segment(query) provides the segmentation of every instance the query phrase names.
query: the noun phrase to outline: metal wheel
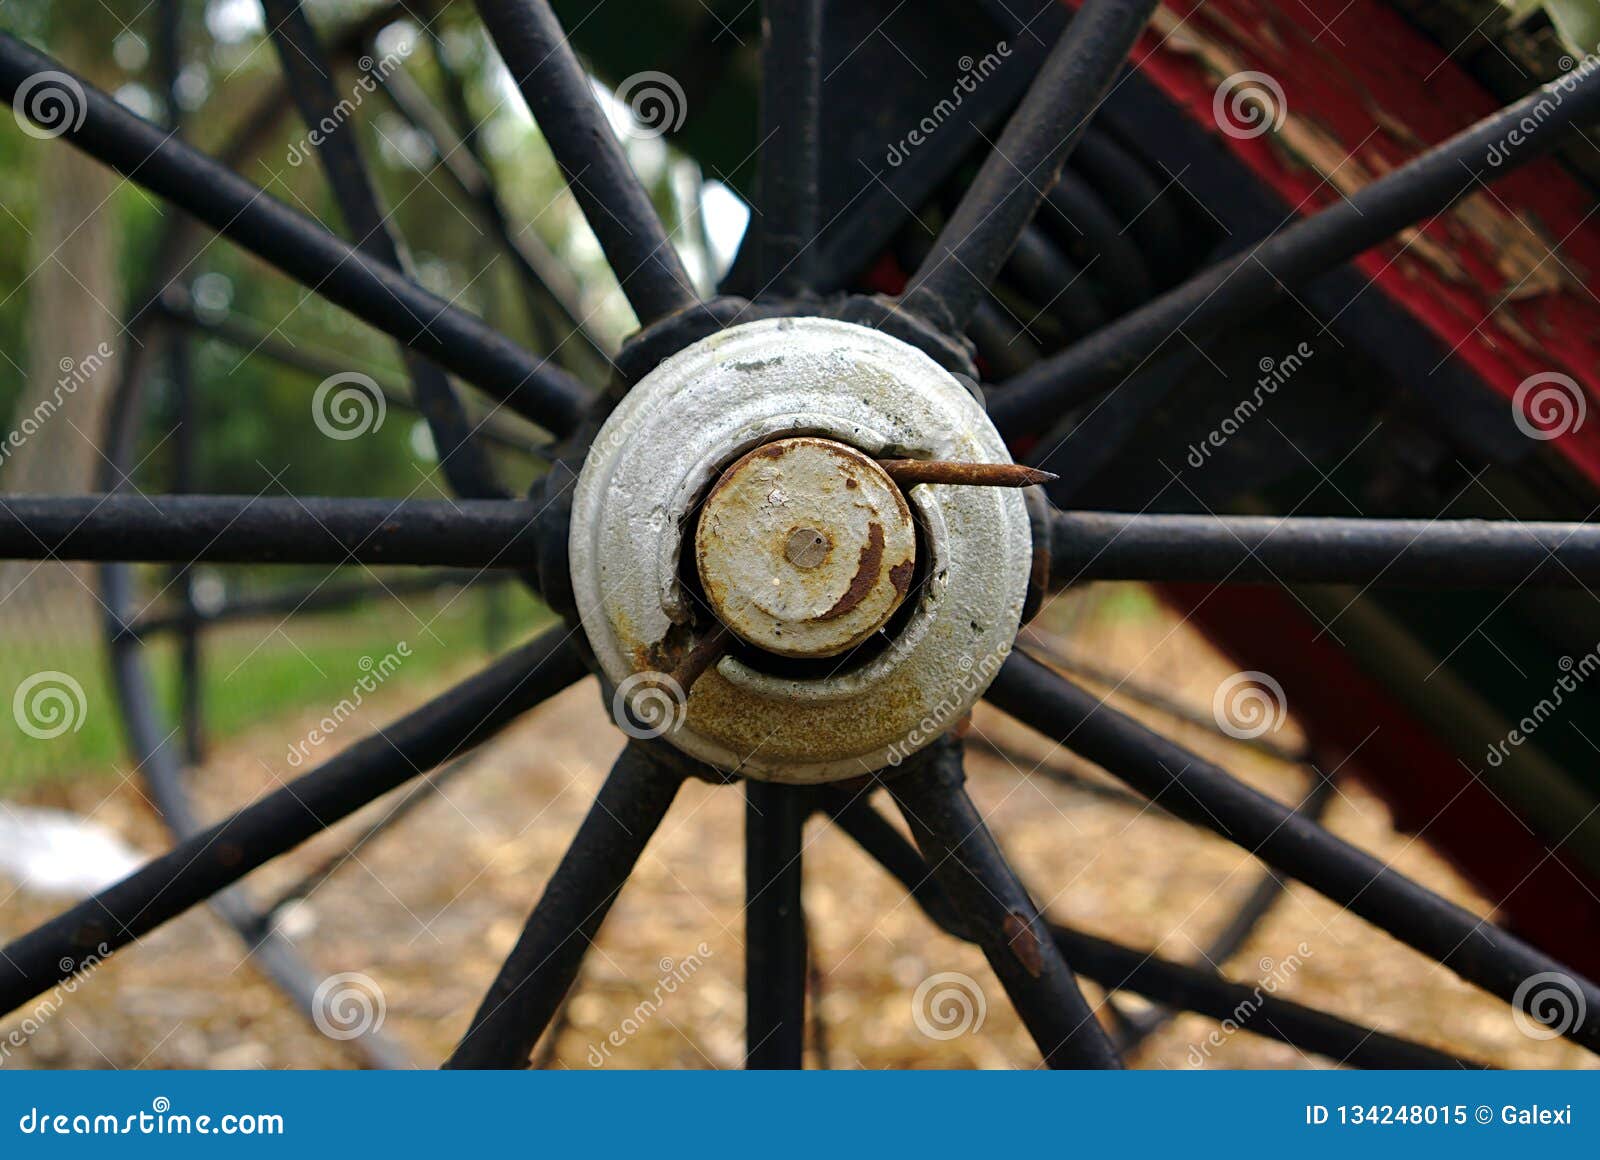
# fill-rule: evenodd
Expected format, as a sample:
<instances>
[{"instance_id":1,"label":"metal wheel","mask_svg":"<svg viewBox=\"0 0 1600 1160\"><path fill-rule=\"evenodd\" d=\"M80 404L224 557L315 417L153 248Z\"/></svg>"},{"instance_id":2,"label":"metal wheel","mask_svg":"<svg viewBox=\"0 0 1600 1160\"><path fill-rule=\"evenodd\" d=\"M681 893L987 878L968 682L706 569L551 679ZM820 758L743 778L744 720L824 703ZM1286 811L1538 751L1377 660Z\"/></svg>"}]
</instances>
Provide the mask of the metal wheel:
<instances>
[{"instance_id":1,"label":"metal wheel","mask_svg":"<svg viewBox=\"0 0 1600 1160\"><path fill-rule=\"evenodd\" d=\"M824 62L838 56L820 0L764 2L758 212L724 294L702 301L610 128L571 46L545 0L478 0L477 8L640 322L594 387L429 291L409 274L348 133L327 133L318 148L352 245L10 36L0 37L0 91L42 121L56 93L70 114L48 128L397 342L456 501L191 495L181 472L171 495L150 498L125 489L144 366L127 369L112 426L105 495L0 500L0 557L170 564L183 603L169 627L196 639L189 568L229 562L488 570L517 575L567 620L283 788L208 826L192 815L177 754L148 723L136 645L154 626L129 619L128 570L107 568L113 654L134 735L178 844L137 872L0 951L0 1007L9 1010L64 978L85 953L119 949L208 899L297 987L305 970L237 891L244 876L379 797L461 756L535 705L592 673L628 742L447 1066L522 1067L576 978L586 949L686 777L741 786L746 799L748 1066L799 1067L805 1028L807 941L801 900L802 826L823 812L898 879L941 928L979 945L1050 1067L1120 1067L1119 1047L1079 988L1079 976L1173 1007L1225 1018L1250 988L1047 921L963 789L961 722L980 696L1199 828L1211 830L1590 1050L1600 1049L1600 989L1541 949L1465 911L1129 717L1012 644L1048 593L1090 578L1214 584L1336 584L1513 589L1586 585L1600 578L1600 533L1585 523L1136 514L1053 507L1038 486L1052 475L1011 461L1183 336L1225 334L1304 285L1536 158L1600 112L1600 80L1582 66L1327 207L1182 278L1171 252L1149 255L1160 293L1140 265L1118 266L1115 317L1088 299L1063 305L1056 351L985 384L966 334L995 349L994 287L1071 282L1071 265L1032 224L1044 201L1097 211L1063 168L1076 147L1116 169L1117 151L1086 130L1155 9L1155 0L1087 0L1065 27L928 244L902 239L916 260L898 293L865 293L863 236L888 241L881 202L825 221L819 172L830 132ZM1269 995L1249 1029L1355 1066L1458 1066L1468 1062ZM508 494L452 378L550 435L552 466L523 498ZM295 106L313 124L338 105L330 60L297 1L264 0ZM169 290L193 239L175 222L135 321L199 319ZM582 330L531 258L532 295L553 332ZM1574 1000L1559 1019L1531 981L1555 978ZM870 801L881 786L910 829L909 843ZM493 216L493 186L477 186L480 207Z\"/></svg>"}]
</instances>

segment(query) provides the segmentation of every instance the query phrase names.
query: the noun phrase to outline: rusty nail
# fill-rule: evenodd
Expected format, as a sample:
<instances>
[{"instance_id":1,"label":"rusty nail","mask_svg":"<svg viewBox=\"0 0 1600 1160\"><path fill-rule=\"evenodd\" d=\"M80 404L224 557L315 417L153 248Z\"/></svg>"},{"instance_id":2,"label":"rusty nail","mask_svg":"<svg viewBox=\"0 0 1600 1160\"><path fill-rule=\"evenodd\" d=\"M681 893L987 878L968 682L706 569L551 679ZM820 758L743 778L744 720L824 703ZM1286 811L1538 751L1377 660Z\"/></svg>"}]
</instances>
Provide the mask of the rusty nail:
<instances>
[{"instance_id":1,"label":"rusty nail","mask_svg":"<svg viewBox=\"0 0 1600 1160\"><path fill-rule=\"evenodd\" d=\"M1050 482L1058 478L1055 474L1019 464L971 463L935 460L885 459L877 462L897 485L905 487L920 483L1004 487L1023 487Z\"/></svg>"},{"instance_id":2,"label":"rusty nail","mask_svg":"<svg viewBox=\"0 0 1600 1160\"><path fill-rule=\"evenodd\" d=\"M727 652L730 641L730 630L719 621L715 623L715 627L688 652L670 674L670 680L675 681L685 696L690 692L695 682Z\"/></svg>"}]
</instances>

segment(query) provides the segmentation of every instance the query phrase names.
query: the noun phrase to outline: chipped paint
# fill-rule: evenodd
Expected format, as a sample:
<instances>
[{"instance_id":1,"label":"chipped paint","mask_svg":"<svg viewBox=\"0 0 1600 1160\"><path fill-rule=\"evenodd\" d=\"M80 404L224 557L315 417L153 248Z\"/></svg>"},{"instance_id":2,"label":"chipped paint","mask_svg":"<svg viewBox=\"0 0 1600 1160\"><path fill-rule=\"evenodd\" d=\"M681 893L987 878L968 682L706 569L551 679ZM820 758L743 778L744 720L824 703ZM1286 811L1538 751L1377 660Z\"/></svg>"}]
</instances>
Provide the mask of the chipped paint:
<instances>
[{"instance_id":1,"label":"chipped paint","mask_svg":"<svg viewBox=\"0 0 1600 1160\"><path fill-rule=\"evenodd\" d=\"M1166 0L1144 44L1142 72L1302 216L1357 191L1499 105L1449 57L1449 46L1436 45L1377 0L1354 0L1331 19L1342 28L1361 29L1360 38L1339 42L1310 8L1256 0ZM1354 262L1381 292L1408 310L1486 383L1509 399L1528 376L1555 369L1570 375L1600 399L1600 301L1587 288L1600 264L1600 235L1583 227L1594 199L1555 159L1542 159L1476 190L1430 222L1370 251ZM1229 136L1215 125L1214 98L1224 80L1251 71L1272 76L1284 92L1286 115L1277 132ZM1600 428L1583 427L1554 444L1592 479L1600 480Z\"/></svg>"}]
</instances>

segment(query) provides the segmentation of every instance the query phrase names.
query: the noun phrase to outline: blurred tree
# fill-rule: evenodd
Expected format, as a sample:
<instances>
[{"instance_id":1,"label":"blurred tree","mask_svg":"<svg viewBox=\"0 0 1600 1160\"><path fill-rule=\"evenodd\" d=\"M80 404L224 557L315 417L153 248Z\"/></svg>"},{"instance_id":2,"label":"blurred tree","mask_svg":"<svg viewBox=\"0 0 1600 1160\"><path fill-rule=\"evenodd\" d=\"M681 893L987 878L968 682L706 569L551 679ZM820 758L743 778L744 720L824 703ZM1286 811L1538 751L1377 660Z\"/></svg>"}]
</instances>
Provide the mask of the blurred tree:
<instances>
[{"instance_id":1,"label":"blurred tree","mask_svg":"<svg viewBox=\"0 0 1600 1160\"><path fill-rule=\"evenodd\" d=\"M11 492L82 492L92 489L99 460L97 448L114 379L119 343L122 296L118 276L118 240L115 222L118 176L76 150L46 140L33 152L38 184L25 278L29 319L25 381L13 414L12 431L32 417L34 431L8 453L0 470L0 486ZM97 85L114 91L121 77L112 48L124 28L111 10L97 0L59 0L49 6L44 29L59 59ZM0 591L12 591L9 601L31 607L58 595L79 604L86 590L69 580L61 566L15 569L0 582Z\"/></svg>"},{"instance_id":2,"label":"blurred tree","mask_svg":"<svg viewBox=\"0 0 1600 1160\"><path fill-rule=\"evenodd\" d=\"M0 275L15 292L0 304L0 351L15 352L15 363L0 361L0 431L11 431L60 385L63 358L77 368L105 340L115 354L72 394L49 428L0 467L0 491L81 491L94 485L108 395L130 351L115 315L146 283L161 219L160 202L60 143L6 129L0 138ZM439 479L431 442L404 410L392 409L381 426L350 442L330 442L316 428L309 403L317 380L217 340L195 337L192 356L198 433L194 488L207 492L398 496L436 494ZM440 4L431 21L420 15L391 26L371 57L402 56L404 68L441 108L449 107L434 48L441 48L465 84L465 103L516 229L538 234L578 282L578 312L613 342L633 326L633 316L469 3ZM273 94L281 76L255 0L186 0L185 137L214 156L225 152L262 102L280 101L284 115L259 152L238 160L239 172L275 197L345 233L317 165L303 163L312 146L291 105ZM379 96L366 95L353 118L383 203L414 256L420 280L461 307L488 317L518 342L543 352L542 335L530 327L519 277L439 171L439 159ZM404 380L390 341L225 241L211 240L183 274L196 307L400 386ZM134 11L93 0L7 0L8 25L146 117L163 118L154 65L157 8ZM174 473L172 388L164 358L152 359L134 462L134 484L151 494L171 490ZM647 134L624 134L624 142L669 223L677 226L698 200L698 185L677 180L699 169ZM377 0L307 0L309 13L327 41L378 6ZM519 459L503 464L509 482L524 488L538 468ZM340 93L358 92L354 62L343 61L333 77ZM679 230L692 267L706 267L694 230ZM627 110L607 97L608 112L624 122Z\"/></svg>"}]
</instances>

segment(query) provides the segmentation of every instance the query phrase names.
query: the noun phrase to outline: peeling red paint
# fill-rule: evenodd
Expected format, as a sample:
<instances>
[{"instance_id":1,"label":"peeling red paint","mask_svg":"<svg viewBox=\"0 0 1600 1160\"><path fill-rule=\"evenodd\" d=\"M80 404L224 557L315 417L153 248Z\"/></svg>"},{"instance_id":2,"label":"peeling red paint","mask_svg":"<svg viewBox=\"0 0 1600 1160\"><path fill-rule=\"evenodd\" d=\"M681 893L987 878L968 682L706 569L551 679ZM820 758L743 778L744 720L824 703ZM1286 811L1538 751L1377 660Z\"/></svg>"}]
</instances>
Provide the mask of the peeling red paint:
<instances>
[{"instance_id":1,"label":"peeling red paint","mask_svg":"<svg viewBox=\"0 0 1600 1160\"><path fill-rule=\"evenodd\" d=\"M1290 118L1302 118L1351 150L1353 159L1374 176L1386 172L1498 108L1500 103L1448 57L1447 53L1379 0L1355 0L1332 17L1332 30L1310 5L1274 5L1263 0L1165 0L1170 36L1148 31L1132 57L1146 76L1303 216L1342 196L1324 175L1281 147L1274 134L1240 140L1217 130L1211 107L1220 80L1187 42L1214 44L1280 83ZM1507 251L1463 225L1459 206L1425 226L1420 233L1459 270L1453 277L1422 256L1418 243L1389 243L1364 255L1356 264L1381 292L1415 316L1484 381L1509 400L1525 378L1542 372L1559 371L1580 384L1591 402L1600 402L1600 302L1585 286L1600 267L1600 231L1584 227L1594 199L1557 161L1546 157L1496 181L1475 211L1503 214L1509 237L1525 236L1533 251L1521 282L1503 268ZM1551 442L1592 481L1600 485L1600 422L1590 422ZM1542 292L1527 293L1536 276ZM1558 252L1540 261L1553 242Z\"/></svg>"}]
</instances>

